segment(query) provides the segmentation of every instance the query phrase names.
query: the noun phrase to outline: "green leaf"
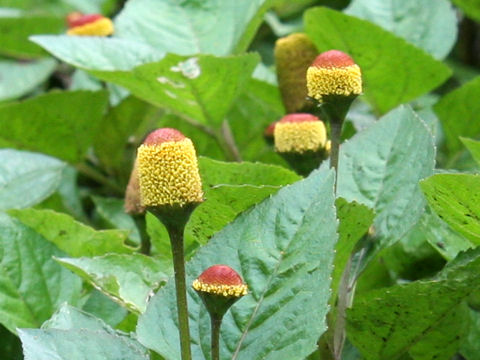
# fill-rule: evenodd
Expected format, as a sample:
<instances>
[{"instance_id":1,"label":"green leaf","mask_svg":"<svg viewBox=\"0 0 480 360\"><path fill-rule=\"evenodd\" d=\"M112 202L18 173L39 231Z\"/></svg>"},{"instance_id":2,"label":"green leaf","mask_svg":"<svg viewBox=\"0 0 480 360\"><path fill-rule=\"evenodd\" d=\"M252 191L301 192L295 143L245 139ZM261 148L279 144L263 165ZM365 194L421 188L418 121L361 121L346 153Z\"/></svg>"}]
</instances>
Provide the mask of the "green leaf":
<instances>
[{"instance_id":1,"label":"green leaf","mask_svg":"<svg viewBox=\"0 0 480 360\"><path fill-rule=\"evenodd\" d=\"M475 161L480 165L480 141L476 141L472 139L459 137L461 138L460 139L464 145L465 145Z\"/></svg>"},{"instance_id":2,"label":"green leaf","mask_svg":"<svg viewBox=\"0 0 480 360\"><path fill-rule=\"evenodd\" d=\"M166 54L142 42L116 38L88 37L61 35L38 35L29 37L31 41L39 45L56 57L65 62L82 69L105 71L127 71L139 65L159 60Z\"/></svg>"},{"instance_id":3,"label":"green leaf","mask_svg":"<svg viewBox=\"0 0 480 360\"><path fill-rule=\"evenodd\" d=\"M476 77L475 79L449 93L440 99L434 107L435 112L441 121L445 135L447 148L452 152L461 150L462 144L459 138L461 136L474 138L480 135L480 124L477 120L478 113L480 110L480 104L476 100L480 95L480 77Z\"/></svg>"},{"instance_id":4,"label":"green leaf","mask_svg":"<svg viewBox=\"0 0 480 360\"><path fill-rule=\"evenodd\" d=\"M95 316L101 319L111 326L116 326L124 320L129 313L128 311L110 298L102 293L102 292L95 289L90 292L88 299L82 307L82 310Z\"/></svg>"},{"instance_id":5,"label":"green leaf","mask_svg":"<svg viewBox=\"0 0 480 360\"><path fill-rule=\"evenodd\" d=\"M339 165L338 186L338 196L342 197L349 201L357 201L375 210L376 215L374 223L375 233L378 238L375 244L377 250L393 243L401 238L418 221L424 210L425 203L417 182L433 173L435 154L434 142L431 134L422 120L408 107L403 106L386 115L366 130L359 133L341 146Z\"/></svg>"},{"instance_id":6,"label":"green leaf","mask_svg":"<svg viewBox=\"0 0 480 360\"><path fill-rule=\"evenodd\" d=\"M399 359L404 353L409 352L414 359L450 359L459 347L459 336L464 330L465 321L462 321L462 310L457 305L467 298L470 293L480 286L480 279L476 275L480 269L480 257L479 248L462 254L448 266L442 272L436 279L425 281L418 281L377 290L356 296L353 308L347 313L348 325L347 329L349 338L367 359L378 360L387 359L392 360Z\"/></svg>"},{"instance_id":7,"label":"green leaf","mask_svg":"<svg viewBox=\"0 0 480 360\"><path fill-rule=\"evenodd\" d=\"M12 218L0 213L0 322L8 329L15 334L17 327L38 327L55 312L62 302L76 303L80 295L81 285L80 279L69 271L63 268L53 260L51 256L64 256L63 252L59 251L54 245L47 241L39 234Z\"/></svg>"},{"instance_id":8,"label":"green leaf","mask_svg":"<svg viewBox=\"0 0 480 360\"><path fill-rule=\"evenodd\" d=\"M386 112L400 104L407 102L434 89L442 83L450 76L451 72L444 64L434 59L419 49L372 23L325 8L314 8L307 11L304 18L306 31L317 47L319 51L334 49L342 50L350 54L362 70L365 95L373 106L382 113Z\"/></svg>"},{"instance_id":9,"label":"green leaf","mask_svg":"<svg viewBox=\"0 0 480 360\"><path fill-rule=\"evenodd\" d=\"M164 107L198 122L217 127L221 125L225 115L231 107L234 101L241 93L259 60L258 54L247 54L220 58L207 55L200 55L188 58L170 54L159 62L147 64L136 67L130 71L113 71L107 72L93 71L92 73L102 79L122 86L129 90L132 94L157 106Z\"/></svg>"},{"instance_id":10,"label":"green leaf","mask_svg":"<svg viewBox=\"0 0 480 360\"><path fill-rule=\"evenodd\" d=\"M333 173L330 169L315 172L306 179L281 189L278 193L241 215L233 222L212 238L208 244L201 248L186 267L188 285L210 265L220 263L227 264L238 271L249 287L249 294L236 303L225 316L221 331L221 358L242 359L302 359L315 350L318 338L326 330L325 317L328 310L329 289L335 242L337 237L333 190ZM146 312L139 319L137 333L140 342L158 353L168 360L180 358L173 282L169 281L150 302ZM198 296L193 289L189 287L188 296L194 359L209 359L210 324L208 316Z\"/></svg>"},{"instance_id":11,"label":"green leaf","mask_svg":"<svg viewBox=\"0 0 480 360\"><path fill-rule=\"evenodd\" d=\"M468 360L478 360L478 356L480 353L480 343L477 341L480 337L480 313L472 309L469 310L470 323L470 327L468 335L465 340L461 346L460 351L461 355Z\"/></svg>"},{"instance_id":12,"label":"green leaf","mask_svg":"<svg viewBox=\"0 0 480 360\"><path fill-rule=\"evenodd\" d=\"M480 21L480 1L478 0L452 0L453 3L457 6L469 17L475 20Z\"/></svg>"},{"instance_id":13,"label":"green leaf","mask_svg":"<svg viewBox=\"0 0 480 360\"><path fill-rule=\"evenodd\" d=\"M2 17L0 16L0 53L4 55L22 58L32 58L41 56L45 56L45 51L40 47L29 41L29 36L36 34L55 33L59 33L65 29L65 21L63 17L49 16L32 16Z\"/></svg>"},{"instance_id":14,"label":"green leaf","mask_svg":"<svg viewBox=\"0 0 480 360\"><path fill-rule=\"evenodd\" d=\"M120 359L139 360L145 360L149 359L147 352L138 342L126 334L115 331L100 320L88 314L69 306L63 306L59 312L40 329L20 329L19 334L21 339L26 360L64 359L75 360L116 360Z\"/></svg>"},{"instance_id":15,"label":"green leaf","mask_svg":"<svg viewBox=\"0 0 480 360\"><path fill-rule=\"evenodd\" d=\"M49 77L56 67L56 62L52 59L46 58L30 63L23 63L12 61L0 61L0 101L4 100L13 99L28 94L45 81Z\"/></svg>"},{"instance_id":16,"label":"green leaf","mask_svg":"<svg viewBox=\"0 0 480 360\"><path fill-rule=\"evenodd\" d=\"M13 103L0 106L0 142L7 145L45 153L73 163L81 161L85 155L88 148L93 142L94 137L100 130L99 126L107 101L107 92L74 91L76 92L53 92L20 102Z\"/></svg>"},{"instance_id":17,"label":"green leaf","mask_svg":"<svg viewBox=\"0 0 480 360\"><path fill-rule=\"evenodd\" d=\"M421 182L421 187L429 203L433 209L439 216L443 220L475 245L480 245L480 176L467 174L437 174Z\"/></svg>"},{"instance_id":18,"label":"green leaf","mask_svg":"<svg viewBox=\"0 0 480 360\"><path fill-rule=\"evenodd\" d=\"M124 245L128 233L118 230L103 230L97 231L81 223L76 221L68 215L50 210L22 209L24 210L10 210L9 214L19 219L22 223L31 228L48 240L55 244L66 253L73 257L102 255L109 252L120 253L131 253L135 249Z\"/></svg>"},{"instance_id":19,"label":"green leaf","mask_svg":"<svg viewBox=\"0 0 480 360\"><path fill-rule=\"evenodd\" d=\"M115 20L115 35L119 37L147 42L157 49L182 55L191 55L201 53L206 53L216 55L227 55L233 53L240 53L246 50L262 20L264 14L274 1L268 0L256 0L245 2L239 2L235 0L211 1L194 1L180 2L165 0L138 0L127 2L124 8Z\"/></svg>"},{"instance_id":20,"label":"green leaf","mask_svg":"<svg viewBox=\"0 0 480 360\"><path fill-rule=\"evenodd\" d=\"M168 278L165 274L166 266L156 259L139 254L124 255L116 254L108 254L100 257L88 258L84 257L80 258L56 258L58 262L92 284L96 288L100 290L113 299L131 311L138 313L142 313L146 310L147 303L150 297Z\"/></svg>"},{"instance_id":21,"label":"green leaf","mask_svg":"<svg viewBox=\"0 0 480 360\"><path fill-rule=\"evenodd\" d=\"M442 59L447 56L455 43L457 34L457 18L456 13L448 0L440 0L425 2L419 2L415 0L390 0L386 1L378 0L353 0L346 10L346 13L372 22L417 46L438 59Z\"/></svg>"},{"instance_id":22,"label":"green leaf","mask_svg":"<svg viewBox=\"0 0 480 360\"><path fill-rule=\"evenodd\" d=\"M65 163L51 157L30 152L7 149L0 149L0 210L29 207L38 203L50 196L59 186L62 176L62 172L65 167Z\"/></svg>"}]
</instances>

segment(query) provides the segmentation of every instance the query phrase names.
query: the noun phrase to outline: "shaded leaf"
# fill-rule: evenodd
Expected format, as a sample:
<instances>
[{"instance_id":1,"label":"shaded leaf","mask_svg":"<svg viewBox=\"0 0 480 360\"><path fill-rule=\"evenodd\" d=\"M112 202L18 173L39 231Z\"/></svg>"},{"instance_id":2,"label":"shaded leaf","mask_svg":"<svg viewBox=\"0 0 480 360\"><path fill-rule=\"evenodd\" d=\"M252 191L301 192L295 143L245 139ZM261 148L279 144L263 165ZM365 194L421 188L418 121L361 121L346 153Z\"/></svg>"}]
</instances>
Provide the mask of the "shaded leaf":
<instances>
[{"instance_id":1,"label":"shaded leaf","mask_svg":"<svg viewBox=\"0 0 480 360\"><path fill-rule=\"evenodd\" d=\"M465 145L475 161L480 165L480 141L476 141L472 139L459 137L461 138L460 139L464 145Z\"/></svg>"},{"instance_id":2,"label":"shaded leaf","mask_svg":"<svg viewBox=\"0 0 480 360\"><path fill-rule=\"evenodd\" d=\"M480 1L478 0L452 0L453 3L457 6L469 17L478 21L480 21Z\"/></svg>"}]
</instances>

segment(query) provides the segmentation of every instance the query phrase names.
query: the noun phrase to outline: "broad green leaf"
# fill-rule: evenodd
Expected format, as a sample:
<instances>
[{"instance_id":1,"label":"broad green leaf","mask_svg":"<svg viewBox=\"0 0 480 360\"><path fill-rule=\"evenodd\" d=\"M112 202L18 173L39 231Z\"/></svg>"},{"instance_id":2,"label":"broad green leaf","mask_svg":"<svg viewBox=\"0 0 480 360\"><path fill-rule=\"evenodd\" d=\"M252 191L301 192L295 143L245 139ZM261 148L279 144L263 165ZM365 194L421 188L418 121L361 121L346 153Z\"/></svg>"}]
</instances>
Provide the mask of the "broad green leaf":
<instances>
[{"instance_id":1,"label":"broad green leaf","mask_svg":"<svg viewBox=\"0 0 480 360\"><path fill-rule=\"evenodd\" d=\"M52 59L46 58L30 63L23 63L12 61L0 61L0 101L3 100L13 99L29 93L42 83L49 77L56 67L56 62Z\"/></svg>"},{"instance_id":2,"label":"broad green leaf","mask_svg":"<svg viewBox=\"0 0 480 360\"><path fill-rule=\"evenodd\" d=\"M477 360L480 353L480 344L478 340L480 337L480 313L470 308L469 312L470 322L470 326L468 335L465 340L461 346L460 351L461 355L468 360Z\"/></svg>"},{"instance_id":3,"label":"broad green leaf","mask_svg":"<svg viewBox=\"0 0 480 360\"><path fill-rule=\"evenodd\" d=\"M314 8L307 11L304 18L306 31L317 47L319 51L334 49L342 50L350 54L362 70L365 95L374 108L383 113L388 111L398 105L409 101L436 88L450 76L451 71L442 63L434 59L421 50L372 23L325 8Z\"/></svg>"},{"instance_id":4,"label":"broad green leaf","mask_svg":"<svg viewBox=\"0 0 480 360\"><path fill-rule=\"evenodd\" d=\"M120 359L139 360L145 360L149 359L147 352L138 342L128 335L114 330L99 319L70 306L63 306L61 310L40 329L19 329L19 335L22 341L25 360L63 359L76 360L116 360Z\"/></svg>"},{"instance_id":5,"label":"broad green leaf","mask_svg":"<svg viewBox=\"0 0 480 360\"><path fill-rule=\"evenodd\" d=\"M421 182L421 187L429 203L438 216L453 228L469 240L476 245L480 245L480 176L467 174L437 174Z\"/></svg>"},{"instance_id":6,"label":"broad green leaf","mask_svg":"<svg viewBox=\"0 0 480 360\"><path fill-rule=\"evenodd\" d=\"M102 82L93 76L89 74L85 71L80 69L76 69L71 77L71 82L68 90L86 90L97 91L103 89Z\"/></svg>"},{"instance_id":7,"label":"broad green leaf","mask_svg":"<svg viewBox=\"0 0 480 360\"><path fill-rule=\"evenodd\" d=\"M31 41L39 45L56 57L65 62L82 69L105 71L127 71L139 65L160 60L166 53L159 51L145 43L132 41L126 39L94 37L79 37L64 35L38 35L29 37Z\"/></svg>"},{"instance_id":8,"label":"broad green leaf","mask_svg":"<svg viewBox=\"0 0 480 360\"><path fill-rule=\"evenodd\" d=\"M82 310L95 316L101 319L111 326L116 326L124 320L129 313L126 309L98 290L94 289L89 293L88 299L82 307Z\"/></svg>"},{"instance_id":9,"label":"broad green leaf","mask_svg":"<svg viewBox=\"0 0 480 360\"><path fill-rule=\"evenodd\" d=\"M42 201L52 194L59 186L62 176L62 172L66 164L52 157L25 151L20 151L8 149L0 149L0 210L5 210L15 208L22 208L32 206Z\"/></svg>"},{"instance_id":10,"label":"broad green leaf","mask_svg":"<svg viewBox=\"0 0 480 360\"><path fill-rule=\"evenodd\" d=\"M100 121L107 102L107 92L74 91L76 92L53 92L20 102L11 103L0 106L0 143L6 145L45 153L73 163L81 161L85 155L88 148L93 142L94 137L100 129Z\"/></svg>"},{"instance_id":11,"label":"broad green leaf","mask_svg":"<svg viewBox=\"0 0 480 360\"><path fill-rule=\"evenodd\" d=\"M463 333L462 310L457 305L467 298L470 293L480 286L480 279L476 275L480 269L480 254L478 249L462 254L441 272L437 278L427 281L418 281L377 290L357 295L352 309L347 313L348 325L347 329L349 338L367 360L400 359L407 351L415 359L450 359L459 347L459 334Z\"/></svg>"},{"instance_id":12,"label":"broad green leaf","mask_svg":"<svg viewBox=\"0 0 480 360\"><path fill-rule=\"evenodd\" d=\"M325 317L328 310L329 289L334 253L334 247L337 236L333 191L333 172L329 170L316 171L306 179L284 188L274 195L240 216L211 239L209 243L200 249L192 260L187 263L187 284L189 284L210 265L220 263L227 264L238 271L249 287L249 294L236 303L225 316L221 331L221 357L232 359L302 359L315 350L318 338L326 330ZM146 311L139 319L137 334L141 343L157 352L167 360L180 358L173 282L169 281L152 299ZM208 316L198 296L193 289L189 287L188 294L193 357L197 359L209 359L210 326Z\"/></svg>"},{"instance_id":13,"label":"broad green leaf","mask_svg":"<svg viewBox=\"0 0 480 360\"><path fill-rule=\"evenodd\" d=\"M245 51L263 19L264 14L274 1L268 0L254 0L243 2L232 0L185 1L181 2L169 0L129 0L115 20L116 36L137 41L143 41L162 51L183 55L191 55L201 53L206 53L216 55L226 55Z\"/></svg>"},{"instance_id":14,"label":"broad green leaf","mask_svg":"<svg viewBox=\"0 0 480 360\"><path fill-rule=\"evenodd\" d=\"M418 220L424 211L425 203L418 185L419 181L433 173L435 154L434 142L431 134L422 120L408 107L403 106L386 115L366 130L359 133L341 146L339 164L338 187L338 196L345 198L348 202L355 201L375 210L376 214L374 225L375 233L378 238L375 243L376 249L385 247L400 239Z\"/></svg>"},{"instance_id":15,"label":"broad green leaf","mask_svg":"<svg viewBox=\"0 0 480 360\"><path fill-rule=\"evenodd\" d=\"M49 210L24 209L22 210L10 210L9 214L19 219L22 223L31 228L69 255L74 257L103 255L110 252L117 253L130 253L134 251L134 248L128 247L124 243L127 237L127 232L119 230L102 230L98 231L75 220L67 214L59 213Z\"/></svg>"},{"instance_id":16,"label":"broad green leaf","mask_svg":"<svg viewBox=\"0 0 480 360\"><path fill-rule=\"evenodd\" d=\"M139 254L124 255L118 254L108 254L103 256L91 258L58 258L57 261L64 266L89 282L108 296L135 313L142 313L146 310L147 303L150 297L168 278L165 274L166 266L154 258Z\"/></svg>"},{"instance_id":17,"label":"broad green leaf","mask_svg":"<svg viewBox=\"0 0 480 360\"><path fill-rule=\"evenodd\" d=\"M480 1L478 0L452 0L453 3L457 6L469 17L478 21L480 21Z\"/></svg>"},{"instance_id":18,"label":"broad green leaf","mask_svg":"<svg viewBox=\"0 0 480 360\"><path fill-rule=\"evenodd\" d=\"M480 124L477 120L478 114L480 110L480 104L476 100L480 95L480 77L476 77L475 79L449 93L440 99L440 100L434 107L435 112L440 119L445 135L447 148L453 153L462 149L462 144L459 137L461 136L474 138L480 136Z\"/></svg>"},{"instance_id":19,"label":"broad green leaf","mask_svg":"<svg viewBox=\"0 0 480 360\"><path fill-rule=\"evenodd\" d=\"M164 107L198 122L212 126L219 127L235 99L240 95L259 60L258 54L248 54L226 57L215 57L207 55L200 55L190 58L169 54L159 62L147 64L136 67L130 71L92 71L93 74L104 80L112 82L127 89L134 95L155 105Z\"/></svg>"},{"instance_id":20,"label":"broad green leaf","mask_svg":"<svg viewBox=\"0 0 480 360\"><path fill-rule=\"evenodd\" d=\"M475 161L480 165L480 141L476 141L472 139L459 137L461 138L460 139L464 145L465 145Z\"/></svg>"},{"instance_id":21,"label":"broad green leaf","mask_svg":"<svg viewBox=\"0 0 480 360\"><path fill-rule=\"evenodd\" d=\"M63 17L51 16L16 16L14 17L0 17L0 53L4 55L22 58L31 58L45 55L45 51L40 47L29 41L29 36L37 34L59 33L65 29L65 21Z\"/></svg>"},{"instance_id":22,"label":"broad green leaf","mask_svg":"<svg viewBox=\"0 0 480 360\"><path fill-rule=\"evenodd\" d=\"M9 217L5 214L0 214L0 321L6 328L15 333L18 327L38 327L54 313L63 302L76 303L80 295L81 287L81 280L69 271L63 268L53 260L51 256L64 256L63 252L59 251L55 246L46 240L42 236L31 229L23 225L17 220Z\"/></svg>"},{"instance_id":23,"label":"broad green leaf","mask_svg":"<svg viewBox=\"0 0 480 360\"><path fill-rule=\"evenodd\" d=\"M414 0L353 0L346 10L346 13L372 22L417 46L438 59L442 59L447 56L455 43L457 34L457 18L456 13L449 1L445 0L427 1L421 2Z\"/></svg>"}]
</instances>

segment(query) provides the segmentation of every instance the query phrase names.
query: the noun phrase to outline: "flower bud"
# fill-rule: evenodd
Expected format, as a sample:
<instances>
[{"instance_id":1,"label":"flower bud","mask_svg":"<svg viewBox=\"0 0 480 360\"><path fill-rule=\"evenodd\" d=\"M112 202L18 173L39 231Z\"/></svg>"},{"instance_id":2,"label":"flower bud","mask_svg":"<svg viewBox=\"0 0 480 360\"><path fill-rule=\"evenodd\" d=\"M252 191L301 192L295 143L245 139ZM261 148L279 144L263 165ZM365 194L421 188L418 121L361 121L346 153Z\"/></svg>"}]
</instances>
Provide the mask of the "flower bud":
<instances>
[{"instance_id":1,"label":"flower bud","mask_svg":"<svg viewBox=\"0 0 480 360\"><path fill-rule=\"evenodd\" d=\"M306 79L305 75L309 66L315 58L317 54L317 50L314 44L305 34L299 33L295 33L277 40L275 46L275 57L277 76L279 87L287 113L292 113L301 110L305 105L307 101Z\"/></svg>"},{"instance_id":2,"label":"flower bud","mask_svg":"<svg viewBox=\"0 0 480 360\"><path fill-rule=\"evenodd\" d=\"M203 201L203 194L202 187L195 150L192 141L177 130L169 128L163 128L154 131L148 135L144 142L138 149L137 156L141 201L141 205L147 207L156 207L168 205L182 207L186 205L199 203Z\"/></svg>"},{"instance_id":3,"label":"flower bud","mask_svg":"<svg viewBox=\"0 0 480 360\"><path fill-rule=\"evenodd\" d=\"M326 143L326 129L324 123L315 116L310 114L302 113L290 114L283 117L276 125L274 131L275 150L280 153L297 153L301 154L307 152L315 152L323 150Z\"/></svg>"},{"instance_id":4,"label":"flower bud","mask_svg":"<svg viewBox=\"0 0 480 360\"><path fill-rule=\"evenodd\" d=\"M137 215L145 213L145 207L141 205L140 189L138 173L138 164L137 159L134 164L126 190L125 195L125 203L124 208L126 213L133 215Z\"/></svg>"},{"instance_id":5,"label":"flower bud","mask_svg":"<svg viewBox=\"0 0 480 360\"><path fill-rule=\"evenodd\" d=\"M69 28L67 32L68 35L89 36L107 36L113 34L114 30L113 22L110 19L99 14L90 14L84 15L75 11L67 16L67 21Z\"/></svg>"},{"instance_id":6,"label":"flower bud","mask_svg":"<svg viewBox=\"0 0 480 360\"><path fill-rule=\"evenodd\" d=\"M308 96L312 97L321 102L324 102L324 97L333 95L346 97L359 95L362 91L362 81L360 68L353 60L350 56L338 50L330 50L319 55L310 66L307 71L307 82Z\"/></svg>"}]
</instances>

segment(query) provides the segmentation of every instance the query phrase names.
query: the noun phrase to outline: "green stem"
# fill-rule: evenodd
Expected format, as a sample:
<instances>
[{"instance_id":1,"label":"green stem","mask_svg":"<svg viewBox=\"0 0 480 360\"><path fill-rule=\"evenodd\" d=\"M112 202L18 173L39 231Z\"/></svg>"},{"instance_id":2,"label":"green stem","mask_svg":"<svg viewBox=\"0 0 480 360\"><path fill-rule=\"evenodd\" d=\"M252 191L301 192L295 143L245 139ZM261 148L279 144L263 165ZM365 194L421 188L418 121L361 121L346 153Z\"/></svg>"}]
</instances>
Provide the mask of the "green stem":
<instances>
[{"instance_id":1,"label":"green stem","mask_svg":"<svg viewBox=\"0 0 480 360\"><path fill-rule=\"evenodd\" d=\"M351 295L353 294L349 285L349 281L352 263L352 257L350 257L343 274L341 280L339 287L338 294L337 312L335 322L333 344L334 360L340 360L342 357L342 353L345 340L346 312L347 309L351 302Z\"/></svg>"},{"instance_id":2,"label":"green stem","mask_svg":"<svg viewBox=\"0 0 480 360\"><path fill-rule=\"evenodd\" d=\"M108 187L112 190L119 194L124 194L124 189L104 175L95 168L85 163L80 163L76 165L76 169L82 174L94 180L99 183Z\"/></svg>"},{"instance_id":3,"label":"green stem","mask_svg":"<svg viewBox=\"0 0 480 360\"><path fill-rule=\"evenodd\" d=\"M175 285L176 289L177 309L179 326L179 330L181 350L181 360L191 360L190 338L188 318L188 310L186 292L185 267L184 250L184 237L183 235L184 227L172 226L165 224L169 233L172 251L174 270Z\"/></svg>"},{"instance_id":4,"label":"green stem","mask_svg":"<svg viewBox=\"0 0 480 360\"><path fill-rule=\"evenodd\" d=\"M341 132L343 123L343 119L333 119L330 123L331 127L331 144L330 163L330 167L334 169L335 173L335 177L334 190L336 194L338 179L338 171L339 153L339 149L341 138Z\"/></svg>"},{"instance_id":5,"label":"green stem","mask_svg":"<svg viewBox=\"0 0 480 360\"><path fill-rule=\"evenodd\" d=\"M225 154L228 160L231 161L241 162L242 159L236 144L229 124L226 119L222 124L221 131L216 133L215 138Z\"/></svg>"},{"instance_id":6,"label":"green stem","mask_svg":"<svg viewBox=\"0 0 480 360\"><path fill-rule=\"evenodd\" d=\"M212 360L220 360L220 349L219 345L220 331L222 320L222 316L218 317L213 315L211 315L211 356Z\"/></svg>"},{"instance_id":7,"label":"green stem","mask_svg":"<svg viewBox=\"0 0 480 360\"><path fill-rule=\"evenodd\" d=\"M150 255L151 249L151 242L146 230L146 224L145 217L142 215L135 215L134 218L137 228L139 232L141 241L140 248L140 253L144 254L145 255Z\"/></svg>"}]
</instances>

